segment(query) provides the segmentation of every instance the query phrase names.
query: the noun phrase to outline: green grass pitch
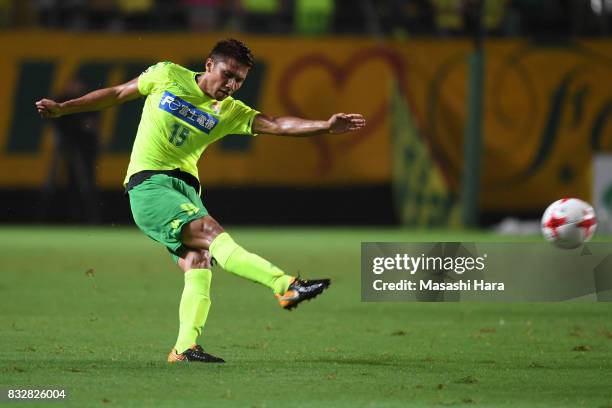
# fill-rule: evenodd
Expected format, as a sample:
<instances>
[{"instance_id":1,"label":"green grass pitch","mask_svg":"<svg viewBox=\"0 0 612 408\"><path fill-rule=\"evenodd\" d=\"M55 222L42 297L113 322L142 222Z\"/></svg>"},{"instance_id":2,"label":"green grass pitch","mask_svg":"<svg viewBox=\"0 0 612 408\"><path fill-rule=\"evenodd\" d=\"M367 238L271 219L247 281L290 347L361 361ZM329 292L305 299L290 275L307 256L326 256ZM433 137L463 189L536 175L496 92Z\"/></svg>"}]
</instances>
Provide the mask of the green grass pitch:
<instances>
[{"instance_id":1,"label":"green grass pitch","mask_svg":"<svg viewBox=\"0 0 612 408\"><path fill-rule=\"evenodd\" d=\"M334 283L326 294L290 313L280 309L268 290L217 269L213 271L212 306L202 342L205 348L229 361L224 365L168 365L164 360L175 339L182 277L163 248L132 228L82 229L1 227L0 233L0 388L67 388L70 398L53 406L90 407L429 407L433 406L526 407L612 407L612 304L577 302L527 304L513 303L361 303L360 299L360 241L509 240L481 233L407 232L396 230L340 229L228 229L239 243L292 273L300 272L306 277L331 277ZM5 406L36 406L28 403L9 403Z\"/></svg>"}]
</instances>

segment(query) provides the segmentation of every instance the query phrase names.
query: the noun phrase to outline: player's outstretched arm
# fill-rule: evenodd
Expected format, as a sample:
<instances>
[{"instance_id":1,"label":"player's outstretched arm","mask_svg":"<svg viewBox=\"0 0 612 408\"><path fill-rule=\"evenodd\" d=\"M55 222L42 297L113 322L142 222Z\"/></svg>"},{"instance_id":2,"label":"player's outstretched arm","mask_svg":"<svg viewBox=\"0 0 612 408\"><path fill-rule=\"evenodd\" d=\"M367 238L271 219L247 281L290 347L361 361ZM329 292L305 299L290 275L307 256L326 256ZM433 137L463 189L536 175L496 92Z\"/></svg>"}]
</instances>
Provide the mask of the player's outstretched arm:
<instances>
[{"instance_id":1,"label":"player's outstretched arm","mask_svg":"<svg viewBox=\"0 0 612 408\"><path fill-rule=\"evenodd\" d=\"M100 110L132 100L136 99L142 96L138 89L138 78L134 78L133 80L117 86L95 90L78 98L59 103L50 99L41 99L35 103L38 113L45 118L55 118L66 115L75 113Z\"/></svg>"},{"instance_id":2,"label":"player's outstretched arm","mask_svg":"<svg viewBox=\"0 0 612 408\"><path fill-rule=\"evenodd\" d=\"M308 120L295 117L280 117L276 118L261 114L257 115L253 123L253 132L256 133L299 137L330 133L334 134L358 131L367 125L365 119L361 114L353 114L338 113L331 116L327 121L313 120Z\"/></svg>"}]
</instances>

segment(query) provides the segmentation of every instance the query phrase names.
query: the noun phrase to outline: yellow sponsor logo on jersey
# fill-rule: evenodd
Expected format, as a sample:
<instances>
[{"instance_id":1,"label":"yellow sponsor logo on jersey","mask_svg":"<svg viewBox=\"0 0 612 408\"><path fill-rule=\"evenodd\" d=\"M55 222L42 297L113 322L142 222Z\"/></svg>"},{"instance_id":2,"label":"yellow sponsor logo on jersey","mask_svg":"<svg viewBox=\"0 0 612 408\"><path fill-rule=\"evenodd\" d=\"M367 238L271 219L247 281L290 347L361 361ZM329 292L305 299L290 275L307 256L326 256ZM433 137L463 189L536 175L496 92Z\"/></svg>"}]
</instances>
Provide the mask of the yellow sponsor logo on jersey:
<instances>
[{"instance_id":1,"label":"yellow sponsor logo on jersey","mask_svg":"<svg viewBox=\"0 0 612 408\"><path fill-rule=\"evenodd\" d=\"M190 216L196 214L200 211L200 208L191 203L185 203L180 205L181 209L182 209L187 212L187 215Z\"/></svg>"}]
</instances>

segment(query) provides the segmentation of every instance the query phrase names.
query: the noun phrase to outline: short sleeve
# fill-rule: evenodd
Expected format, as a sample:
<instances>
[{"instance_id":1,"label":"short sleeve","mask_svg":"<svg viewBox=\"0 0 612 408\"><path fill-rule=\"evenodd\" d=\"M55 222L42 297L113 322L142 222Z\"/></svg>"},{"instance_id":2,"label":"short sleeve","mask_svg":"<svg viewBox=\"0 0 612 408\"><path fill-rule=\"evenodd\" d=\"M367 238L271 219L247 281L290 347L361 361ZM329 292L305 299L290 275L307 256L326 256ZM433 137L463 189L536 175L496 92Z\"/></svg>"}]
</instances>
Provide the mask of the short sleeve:
<instances>
[{"instance_id":1,"label":"short sleeve","mask_svg":"<svg viewBox=\"0 0 612 408\"><path fill-rule=\"evenodd\" d=\"M151 66L141 73L138 79L138 88L141 95L148 95L152 93L158 83L163 82L167 75L169 68L172 63L168 61L164 61Z\"/></svg>"},{"instance_id":2,"label":"short sleeve","mask_svg":"<svg viewBox=\"0 0 612 408\"><path fill-rule=\"evenodd\" d=\"M229 134L240 134L257 136L253 132L252 128L254 119L260 112L248 106L242 102L237 100L233 101L231 120L233 126Z\"/></svg>"}]
</instances>

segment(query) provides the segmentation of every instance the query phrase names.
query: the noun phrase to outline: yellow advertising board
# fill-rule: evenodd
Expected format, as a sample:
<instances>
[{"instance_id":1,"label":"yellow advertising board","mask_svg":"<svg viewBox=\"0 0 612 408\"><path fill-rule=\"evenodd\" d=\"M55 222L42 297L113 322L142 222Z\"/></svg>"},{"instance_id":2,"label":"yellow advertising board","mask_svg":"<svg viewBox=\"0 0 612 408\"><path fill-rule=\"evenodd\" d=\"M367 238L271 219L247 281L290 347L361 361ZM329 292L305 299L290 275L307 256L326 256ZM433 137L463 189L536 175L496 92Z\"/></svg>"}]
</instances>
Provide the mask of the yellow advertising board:
<instances>
[{"instance_id":1,"label":"yellow advertising board","mask_svg":"<svg viewBox=\"0 0 612 408\"><path fill-rule=\"evenodd\" d=\"M380 47L371 41L339 40L322 45L320 40L297 41L286 39L245 38L246 43L254 50L258 65L236 97L271 116L294 115L310 118L325 119L335 112L361 112L370 119L370 126L360 134L319 136L307 139L264 136L234 143L218 143L209 148L200 163L201 178L205 185L322 185L382 183L389 180L389 146L387 132L386 104L392 71L384 59L366 57ZM93 85L99 87L126 81L136 76L149 65L161 60L168 60L197 69L202 67L206 54L219 38L211 36L156 35L146 36L111 36L26 33L0 36L4 62L0 67L0 86L6 91L0 97L0 104L5 107L0 114L0 185L30 187L41 185L52 154L51 124L36 117L33 104L35 99L59 93L69 78L76 74L94 76ZM131 145L139 118L138 108L126 105L103 112L101 120L103 153L98 164L97 178L100 186L109 188L120 187L127 167ZM377 82L365 87L374 76Z\"/></svg>"},{"instance_id":2,"label":"yellow advertising board","mask_svg":"<svg viewBox=\"0 0 612 408\"><path fill-rule=\"evenodd\" d=\"M467 56L471 49L468 40L411 40L403 42L388 42L359 38L317 38L311 39L241 36L254 52L258 63L236 97L272 116L291 115L322 119L336 112L361 112L368 120L368 128L356 134L319 136L305 139L268 136L236 139L229 137L208 148L199 166L204 187L221 185L306 186L364 185L391 182L390 105L393 83L397 83L424 142L451 192L460 192L466 100ZM481 204L484 210L535 209L563 195L590 197L592 152L612 149L612 65L612 41L583 41L564 45L534 44L521 40L489 40L485 48L486 68L484 107ZM86 78L91 89L128 81L152 63L166 59L196 69L201 68L207 52L222 35L148 34L112 35L26 32L0 34L3 61L0 67L0 149L0 188L37 188L44 182L52 154L52 126L37 117L33 102L40 97L59 94L68 79L77 74ZM139 101L104 111L101 115L101 142L103 149L97 167L97 183L104 188L121 188L139 115Z\"/></svg>"},{"instance_id":3,"label":"yellow advertising board","mask_svg":"<svg viewBox=\"0 0 612 408\"><path fill-rule=\"evenodd\" d=\"M575 196L590 200L592 180L592 154L596 151L610 151L612 147L612 41L585 41L562 44L534 44L527 41L489 40L485 49L485 88L483 104L483 139L481 187L481 209L494 211L543 209L549 203L561 197ZM438 165L443 171L450 190L459 193L463 166L463 136L466 113L468 66L466 56L470 50L466 43L445 43L444 45L420 44L402 53L408 62L410 83L406 93L412 102L411 111L419 120L421 130Z\"/></svg>"}]
</instances>

